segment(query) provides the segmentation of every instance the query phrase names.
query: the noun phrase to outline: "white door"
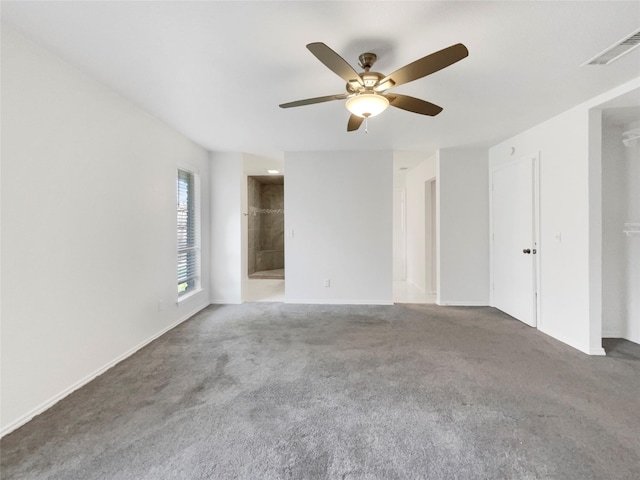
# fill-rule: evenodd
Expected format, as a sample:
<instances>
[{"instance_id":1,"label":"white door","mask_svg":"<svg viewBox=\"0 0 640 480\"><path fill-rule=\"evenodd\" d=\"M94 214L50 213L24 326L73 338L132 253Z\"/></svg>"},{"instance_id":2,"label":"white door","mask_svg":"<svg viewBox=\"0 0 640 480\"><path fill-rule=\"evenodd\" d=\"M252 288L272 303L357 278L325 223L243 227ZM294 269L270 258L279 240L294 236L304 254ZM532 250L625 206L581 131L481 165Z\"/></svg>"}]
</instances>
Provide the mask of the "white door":
<instances>
[{"instance_id":1,"label":"white door","mask_svg":"<svg viewBox=\"0 0 640 480\"><path fill-rule=\"evenodd\" d=\"M406 191L403 189L394 189L393 198L393 281L402 281L406 280Z\"/></svg>"},{"instance_id":2,"label":"white door","mask_svg":"<svg viewBox=\"0 0 640 480\"><path fill-rule=\"evenodd\" d=\"M535 158L530 157L493 171L492 178L492 260L493 306L531 326L536 326L536 296L535 261L537 250L534 227L535 212L534 207L534 178Z\"/></svg>"}]
</instances>

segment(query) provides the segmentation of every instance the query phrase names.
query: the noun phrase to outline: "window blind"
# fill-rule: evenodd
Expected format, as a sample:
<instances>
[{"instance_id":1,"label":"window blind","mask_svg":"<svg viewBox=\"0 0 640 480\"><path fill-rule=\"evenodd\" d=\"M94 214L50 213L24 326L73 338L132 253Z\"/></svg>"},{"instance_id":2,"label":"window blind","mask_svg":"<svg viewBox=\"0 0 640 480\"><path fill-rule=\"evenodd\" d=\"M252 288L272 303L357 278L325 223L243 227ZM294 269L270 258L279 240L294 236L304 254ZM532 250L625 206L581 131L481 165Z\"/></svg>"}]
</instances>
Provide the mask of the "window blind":
<instances>
[{"instance_id":1,"label":"window blind","mask_svg":"<svg viewBox=\"0 0 640 480\"><path fill-rule=\"evenodd\" d=\"M177 265L178 295L180 296L197 288L199 280L199 258L197 204L195 175L189 171L178 170L177 185Z\"/></svg>"}]
</instances>

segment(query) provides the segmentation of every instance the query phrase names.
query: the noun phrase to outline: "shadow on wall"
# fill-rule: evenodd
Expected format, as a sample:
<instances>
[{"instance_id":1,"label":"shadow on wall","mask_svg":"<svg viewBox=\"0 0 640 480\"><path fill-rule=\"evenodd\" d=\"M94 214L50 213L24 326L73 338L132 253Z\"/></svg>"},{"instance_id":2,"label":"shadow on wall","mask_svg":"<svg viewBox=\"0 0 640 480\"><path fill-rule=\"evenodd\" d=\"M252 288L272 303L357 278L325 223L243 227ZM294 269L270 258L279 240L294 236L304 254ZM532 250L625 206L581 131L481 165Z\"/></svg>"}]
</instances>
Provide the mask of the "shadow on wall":
<instances>
[{"instance_id":1,"label":"shadow on wall","mask_svg":"<svg viewBox=\"0 0 640 480\"><path fill-rule=\"evenodd\" d=\"M284 278L284 176L248 176L248 274L250 278Z\"/></svg>"}]
</instances>

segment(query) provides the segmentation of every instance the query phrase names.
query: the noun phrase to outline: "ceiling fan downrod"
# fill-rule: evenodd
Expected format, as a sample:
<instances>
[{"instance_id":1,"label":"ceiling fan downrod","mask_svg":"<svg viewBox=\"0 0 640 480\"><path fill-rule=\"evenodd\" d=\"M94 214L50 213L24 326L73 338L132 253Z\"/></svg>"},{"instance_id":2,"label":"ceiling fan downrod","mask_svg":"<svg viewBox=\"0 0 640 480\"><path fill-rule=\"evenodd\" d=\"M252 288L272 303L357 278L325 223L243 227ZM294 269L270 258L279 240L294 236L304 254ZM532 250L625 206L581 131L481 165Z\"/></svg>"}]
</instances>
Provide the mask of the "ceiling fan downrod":
<instances>
[{"instance_id":1,"label":"ceiling fan downrod","mask_svg":"<svg viewBox=\"0 0 640 480\"><path fill-rule=\"evenodd\" d=\"M361 68L363 68L365 72L369 72L371 68L377 60L377 55L373 53L367 52L359 55L359 64Z\"/></svg>"}]
</instances>

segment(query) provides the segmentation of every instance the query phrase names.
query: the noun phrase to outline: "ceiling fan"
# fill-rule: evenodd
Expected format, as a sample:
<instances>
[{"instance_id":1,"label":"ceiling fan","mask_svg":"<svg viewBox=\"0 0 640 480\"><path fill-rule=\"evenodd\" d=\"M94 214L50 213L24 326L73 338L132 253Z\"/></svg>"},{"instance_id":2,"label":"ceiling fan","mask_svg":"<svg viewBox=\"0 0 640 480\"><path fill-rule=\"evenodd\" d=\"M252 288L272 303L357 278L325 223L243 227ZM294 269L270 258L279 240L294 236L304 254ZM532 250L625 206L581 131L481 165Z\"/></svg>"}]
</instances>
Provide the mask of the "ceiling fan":
<instances>
[{"instance_id":1,"label":"ceiling fan","mask_svg":"<svg viewBox=\"0 0 640 480\"><path fill-rule=\"evenodd\" d=\"M336 100L347 100L345 106L351 113L346 131L356 131L366 118L374 116L385 110L389 105L418 114L434 116L442 112L442 107L414 97L386 92L395 87L413 81L438 71L468 56L468 50L463 44L458 43L426 56L407 65L386 76L380 73L369 71L378 57L373 53L364 53L359 56L359 66L365 70L359 75L354 68L333 50L322 42L307 44L308 49L327 67L346 81L346 93L306 99L278 105L282 108L289 108Z\"/></svg>"}]
</instances>

